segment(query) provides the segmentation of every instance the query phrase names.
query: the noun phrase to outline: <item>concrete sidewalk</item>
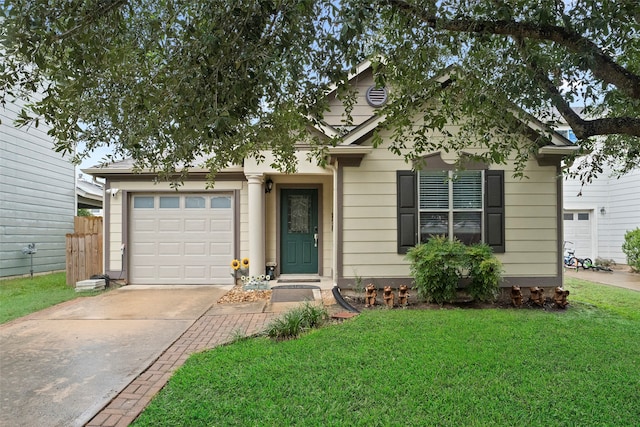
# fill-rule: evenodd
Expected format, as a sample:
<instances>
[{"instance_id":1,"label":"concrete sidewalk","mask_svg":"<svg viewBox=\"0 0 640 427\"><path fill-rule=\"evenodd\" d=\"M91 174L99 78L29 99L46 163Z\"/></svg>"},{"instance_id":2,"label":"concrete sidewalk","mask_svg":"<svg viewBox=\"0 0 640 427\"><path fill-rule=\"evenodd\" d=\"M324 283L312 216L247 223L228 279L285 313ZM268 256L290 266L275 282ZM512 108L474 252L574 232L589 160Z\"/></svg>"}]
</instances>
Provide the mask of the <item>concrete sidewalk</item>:
<instances>
[{"instance_id":1,"label":"concrete sidewalk","mask_svg":"<svg viewBox=\"0 0 640 427\"><path fill-rule=\"evenodd\" d=\"M580 269L576 271L575 269L565 269L565 277L569 277L581 279L597 283L639 291L640 291L640 274L630 272L629 267L622 267L611 272L587 270Z\"/></svg>"},{"instance_id":2,"label":"concrete sidewalk","mask_svg":"<svg viewBox=\"0 0 640 427\"><path fill-rule=\"evenodd\" d=\"M51 426L82 426L160 357L231 287L224 286L156 287L150 288L127 286L95 297L81 298L61 304L0 326L0 415L0 426L14 427Z\"/></svg>"}]
</instances>

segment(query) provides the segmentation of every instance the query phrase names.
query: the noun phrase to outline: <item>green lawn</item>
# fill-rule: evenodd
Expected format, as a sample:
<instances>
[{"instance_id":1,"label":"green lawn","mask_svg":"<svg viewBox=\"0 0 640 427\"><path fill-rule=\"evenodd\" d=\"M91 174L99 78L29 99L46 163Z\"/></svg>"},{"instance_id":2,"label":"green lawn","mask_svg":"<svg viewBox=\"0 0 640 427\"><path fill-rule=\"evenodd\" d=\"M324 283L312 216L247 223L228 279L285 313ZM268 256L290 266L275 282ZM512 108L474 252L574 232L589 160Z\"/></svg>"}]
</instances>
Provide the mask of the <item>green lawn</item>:
<instances>
[{"instance_id":1,"label":"green lawn","mask_svg":"<svg viewBox=\"0 0 640 427\"><path fill-rule=\"evenodd\" d=\"M365 312L353 320L316 330L296 340L277 342L264 338L249 339L193 356L177 372L136 422L135 426L274 426L295 425L324 426L523 425L637 425L640 415L640 293L576 280L567 280L571 305L566 311L548 311L524 309L446 310L375 310Z\"/></svg>"},{"instance_id":2,"label":"green lawn","mask_svg":"<svg viewBox=\"0 0 640 427\"><path fill-rule=\"evenodd\" d=\"M9 279L0 281L0 324L26 315L65 301L76 298L81 295L76 293L74 288L66 285L66 276L64 272L56 273L25 278ZM96 294L99 292L89 292L80 294L83 296Z\"/></svg>"}]
</instances>

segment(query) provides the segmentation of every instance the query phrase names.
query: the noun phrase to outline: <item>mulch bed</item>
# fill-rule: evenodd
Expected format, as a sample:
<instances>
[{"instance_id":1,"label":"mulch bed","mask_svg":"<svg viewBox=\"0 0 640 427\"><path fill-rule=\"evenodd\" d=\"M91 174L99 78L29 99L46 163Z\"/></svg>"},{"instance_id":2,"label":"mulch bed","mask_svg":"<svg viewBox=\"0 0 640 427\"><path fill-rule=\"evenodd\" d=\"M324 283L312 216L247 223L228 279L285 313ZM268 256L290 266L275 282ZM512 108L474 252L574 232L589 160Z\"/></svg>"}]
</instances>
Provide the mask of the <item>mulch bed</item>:
<instances>
[{"instance_id":1,"label":"mulch bed","mask_svg":"<svg viewBox=\"0 0 640 427\"><path fill-rule=\"evenodd\" d=\"M423 310L432 309L453 309L457 308L466 309L485 309L489 308L502 309L517 309L508 301L483 302L471 301L459 301L451 303L439 304L420 301L415 298L410 298L406 307L399 306L396 302L393 309ZM376 303L373 307L365 307L365 301L363 296L358 296L351 294L342 294L344 300L352 306L360 311L390 309L384 303L379 294ZM558 308L554 305L552 300L547 299L547 302L541 307L525 299L522 306L518 309L533 309L549 311L563 311L567 310Z\"/></svg>"},{"instance_id":2,"label":"mulch bed","mask_svg":"<svg viewBox=\"0 0 640 427\"><path fill-rule=\"evenodd\" d=\"M244 290L242 284L237 284L228 292L220 298L217 302L218 304L252 302L271 299L272 291L270 290Z\"/></svg>"}]
</instances>

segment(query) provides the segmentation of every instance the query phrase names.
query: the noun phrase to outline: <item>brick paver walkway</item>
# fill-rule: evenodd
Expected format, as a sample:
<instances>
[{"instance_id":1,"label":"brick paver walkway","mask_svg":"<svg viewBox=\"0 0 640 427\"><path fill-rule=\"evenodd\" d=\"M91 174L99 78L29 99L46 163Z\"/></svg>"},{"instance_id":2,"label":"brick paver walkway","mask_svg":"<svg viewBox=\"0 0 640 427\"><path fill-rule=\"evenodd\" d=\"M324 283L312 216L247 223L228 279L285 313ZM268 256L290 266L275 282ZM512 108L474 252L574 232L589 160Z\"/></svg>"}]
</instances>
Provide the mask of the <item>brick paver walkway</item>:
<instances>
[{"instance_id":1,"label":"brick paver walkway","mask_svg":"<svg viewBox=\"0 0 640 427\"><path fill-rule=\"evenodd\" d=\"M85 426L90 427L125 427L132 423L135 419L144 409L155 395L166 383L176 369L183 365L186 359L193 353L212 348L230 341L240 333L248 336L262 331L271 320L276 317L278 313L258 313L216 314L215 305L201 317L149 367L135 379L122 391Z\"/></svg>"}]
</instances>

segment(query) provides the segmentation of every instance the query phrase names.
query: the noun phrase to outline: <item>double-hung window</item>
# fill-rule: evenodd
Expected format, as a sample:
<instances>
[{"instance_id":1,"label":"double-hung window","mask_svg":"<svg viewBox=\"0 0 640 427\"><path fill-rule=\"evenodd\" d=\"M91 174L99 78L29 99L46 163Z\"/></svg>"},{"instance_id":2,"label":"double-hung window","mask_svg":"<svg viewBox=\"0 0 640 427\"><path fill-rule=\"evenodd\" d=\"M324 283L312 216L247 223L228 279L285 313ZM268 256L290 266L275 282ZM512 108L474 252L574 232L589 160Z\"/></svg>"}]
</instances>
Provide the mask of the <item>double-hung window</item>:
<instances>
[{"instance_id":1,"label":"double-hung window","mask_svg":"<svg viewBox=\"0 0 640 427\"><path fill-rule=\"evenodd\" d=\"M478 243L483 241L483 171L479 170L451 171L437 171L427 170L418 172L419 238L420 242L426 242L431 236L442 235L450 238L455 238L466 244Z\"/></svg>"}]
</instances>

